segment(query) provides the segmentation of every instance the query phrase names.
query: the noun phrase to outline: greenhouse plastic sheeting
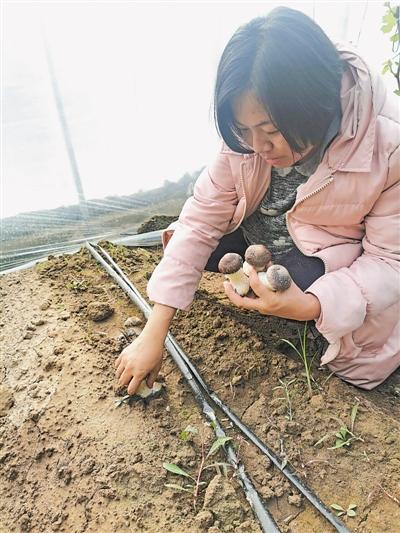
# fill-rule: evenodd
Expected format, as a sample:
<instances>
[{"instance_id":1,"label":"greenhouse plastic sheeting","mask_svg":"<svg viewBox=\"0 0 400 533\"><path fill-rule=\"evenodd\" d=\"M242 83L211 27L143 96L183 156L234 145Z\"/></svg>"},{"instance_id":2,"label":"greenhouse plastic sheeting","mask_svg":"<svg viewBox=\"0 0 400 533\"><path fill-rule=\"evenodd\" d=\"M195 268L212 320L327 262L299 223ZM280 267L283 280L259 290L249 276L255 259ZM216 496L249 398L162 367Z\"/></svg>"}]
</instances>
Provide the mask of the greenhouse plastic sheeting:
<instances>
[{"instance_id":1,"label":"greenhouse plastic sheeting","mask_svg":"<svg viewBox=\"0 0 400 533\"><path fill-rule=\"evenodd\" d=\"M54 247L45 246L33 247L18 251L17 253L1 255L2 265L6 265L0 270L0 274L5 274L32 267L37 263L46 260L49 255L60 255L66 253L76 253L87 239L77 239L74 243L70 242ZM162 230L155 231L128 236L115 238L110 238L106 235L94 236L89 239L93 243L105 239L115 244L119 244L131 247L147 247L156 246L161 244L161 236Z\"/></svg>"}]
</instances>

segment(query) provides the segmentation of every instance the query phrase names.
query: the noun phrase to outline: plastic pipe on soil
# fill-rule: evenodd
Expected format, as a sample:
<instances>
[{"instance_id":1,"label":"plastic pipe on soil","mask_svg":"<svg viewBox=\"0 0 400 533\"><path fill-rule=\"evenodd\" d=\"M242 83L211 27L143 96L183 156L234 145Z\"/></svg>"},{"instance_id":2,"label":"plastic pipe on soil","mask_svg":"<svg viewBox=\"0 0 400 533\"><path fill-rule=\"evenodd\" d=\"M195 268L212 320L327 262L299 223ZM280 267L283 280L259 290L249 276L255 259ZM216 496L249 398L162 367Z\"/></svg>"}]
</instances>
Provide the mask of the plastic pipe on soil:
<instances>
[{"instance_id":1,"label":"plastic pipe on soil","mask_svg":"<svg viewBox=\"0 0 400 533\"><path fill-rule=\"evenodd\" d=\"M278 533L281 532L269 511L265 508L259 495L246 473L243 465L239 460L233 447L228 441L223 449L227 459L237 473L238 479L242 487L256 517L264 533ZM180 351L177 349L175 340L169 333L165 345L188 384L191 388L196 400L205 416L209 421L214 431L217 438L226 437L226 435L216 416L214 411L204 396L203 392L190 370L182 358ZM100 247L86 242L86 247L95 258L107 271L110 275L127 294L135 304L140 308L144 315L148 318L151 308L130 281L107 253Z\"/></svg>"},{"instance_id":2,"label":"plastic pipe on soil","mask_svg":"<svg viewBox=\"0 0 400 533\"><path fill-rule=\"evenodd\" d=\"M206 393L231 421L237 429L241 431L262 453L268 457L271 461L285 476L331 524L339 533L349 533L349 531L343 523L318 497L297 475L288 465L282 466L283 462L281 458L254 434L222 401L206 384L198 372L196 368L171 334L169 333L166 339L171 341L181 358L191 373L191 379L195 378ZM124 285L128 286L135 295L138 300L138 305L147 318L151 308L143 298L137 289L113 260L101 247L95 246L103 253L106 258L114 268L114 270L106 264L104 265L104 260L100 261L105 267L112 277L118 282L120 276ZM115 276L116 271L119 276Z\"/></svg>"}]
</instances>

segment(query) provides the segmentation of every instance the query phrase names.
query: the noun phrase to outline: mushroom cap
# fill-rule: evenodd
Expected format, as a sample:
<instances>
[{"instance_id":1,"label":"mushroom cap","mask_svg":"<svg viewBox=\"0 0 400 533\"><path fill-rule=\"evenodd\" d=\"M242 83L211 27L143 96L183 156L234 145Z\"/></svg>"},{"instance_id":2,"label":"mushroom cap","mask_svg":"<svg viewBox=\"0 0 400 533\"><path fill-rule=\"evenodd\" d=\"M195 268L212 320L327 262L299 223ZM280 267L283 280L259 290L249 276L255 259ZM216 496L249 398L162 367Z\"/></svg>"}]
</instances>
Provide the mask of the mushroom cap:
<instances>
[{"instance_id":1,"label":"mushroom cap","mask_svg":"<svg viewBox=\"0 0 400 533\"><path fill-rule=\"evenodd\" d=\"M275 291L279 291L281 292L286 290L290 287L292 280L290 275L287 269L281 265L273 265L268 268L266 275L268 281Z\"/></svg>"},{"instance_id":2,"label":"mushroom cap","mask_svg":"<svg viewBox=\"0 0 400 533\"><path fill-rule=\"evenodd\" d=\"M135 396L137 396L143 399L149 399L159 395L162 389L162 384L157 382L154 383L152 388L147 387L146 379L144 379L139 386L135 394Z\"/></svg>"},{"instance_id":3,"label":"mushroom cap","mask_svg":"<svg viewBox=\"0 0 400 533\"><path fill-rule=\"evenodd\" d=\"M248 247L245 253L245 261L256 269L265 269L268 264L271 260L272 256L271 253L267 247L261 244L257 245L252 245Z\"/></svg>"},{"instance_id":4,"label":"mushroom cap","mask_svg":"<svg viewBox=\"0 0 400 533\"><path fill-rule=\"evenodd\" d=\"M239 254L233 253L226 253L220 260L218 266L219 271L224 274L232 274L236 272L242 268L243 264L243 259Z\"/></svg>"}]
</instances>

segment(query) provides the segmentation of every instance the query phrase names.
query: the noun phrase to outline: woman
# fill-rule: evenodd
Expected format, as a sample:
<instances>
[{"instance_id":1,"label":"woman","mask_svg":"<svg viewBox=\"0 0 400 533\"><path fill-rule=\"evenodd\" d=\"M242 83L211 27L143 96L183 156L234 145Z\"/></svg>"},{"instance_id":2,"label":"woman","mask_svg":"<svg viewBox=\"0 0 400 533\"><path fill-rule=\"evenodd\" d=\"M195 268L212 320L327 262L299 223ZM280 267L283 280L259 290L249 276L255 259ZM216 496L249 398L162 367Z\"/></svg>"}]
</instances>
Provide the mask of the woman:
<instances>
[{"instance_id":1,"label":"woman","mask_svg":"<svg viewBox=\"0 0 400 533\"><path fill-rule=\"evenodd\" d=\"M249 278L256 298L240 297L226 281L225 290L231 301L239 307L294 320L315 320L317 328L330 344L321 361L344 380L366 389L374 388L400 365L399 197L400 151L400 129L396 102L386 92L382 80L372 74L365 63L354 51L334 46L319 26L304 14L288 8L277 8L266 17L258 18L239 28L226 46L219 64L215 92L215 115L218 130L224 141L216 160L197 180L193 196L185 204L173 231L164 232L165 254L148 283L148 296L156 304L142 334L116 360L116 375L132 395L145 376L151 387L161 367L164 340L176 309L188 310L205 267L214 270L220 256L226 251L243 251L249 243L264 243L272 251L274 262L286 265L294 281L285 293L275 293L260 285L254 271Z\"/></svg>"}]
</instances>

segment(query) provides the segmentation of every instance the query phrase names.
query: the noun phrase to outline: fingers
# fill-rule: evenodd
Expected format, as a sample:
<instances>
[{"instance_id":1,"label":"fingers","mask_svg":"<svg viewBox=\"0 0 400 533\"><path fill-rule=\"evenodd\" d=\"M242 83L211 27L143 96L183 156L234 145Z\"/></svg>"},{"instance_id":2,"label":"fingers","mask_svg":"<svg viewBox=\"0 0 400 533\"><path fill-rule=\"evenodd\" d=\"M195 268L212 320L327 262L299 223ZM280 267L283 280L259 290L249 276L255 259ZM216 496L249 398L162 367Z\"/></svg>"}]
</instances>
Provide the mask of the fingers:
<instances>
[{"instance_id":1,"label":"fingers","mask_svg":"<svg viewBox=\"0 0 400 533\"><path fill-rule=\"evenodd\" d=\"M232 286L230 282L226 281L224 283L225 292L228 297L232 303L236 305L237 307L246 309L251 310L259 310L259 306L258 301L252 298L247 297L243 297L236 293Z\"/></svg>"},{"instance_id":2,"label":"fingers","mask_svg":"<svg viewBox=\"0 0 400 533\"><path fill-rule=\"evenodd\" d=\"M252 266L249 275L249 280L250 286L254 292L258 297L262 297L271 292L262 282L259 277L257 273L253 267Z\"/></svg>"},{"instance_id":3,"label":"fingers","mask_svg":"<svg viewBox=\"0 0 400 533\"><path fill-rule=\"evenodd\" d=\"M122 354L120 354L116 360L114 364L115 368L119 368L118 367L122 359Z\"/></svg>"},{"instance_id":4,"label":"fingers","mask_svg":"<svg viewBox=\"0 0 400 533\"><path fill-rule=\"evenodd\" d=\"M119 384L122 385L128 385L131 380L133 376L132 370L128 368L124 368L122 373L119 378Z\"/></svg>"},{"instance_id":5,"label":"fingers","mask_svg":"<svg viewBox=\"0 0 400 533\"><path fill-rule=\"evenodd\" d=\"M128 386L127 391L129 395L134 395L143 379L138 376L133 376Z\"/></svg>"},{"instance_id":6,"label":"fingers","mask_svg":"<svg viewBox=\"0 0 400 533\"><path fill-rule=\"evenodd\" d=\"M119 376L120 377L123 372L125 368L125 364L121 360L117 369L115 373L115 374L118 380Z\"/></svg>"},{"instance_id":7,"label":"fingers","mask_svg":"<svg viewBox=\"0 0 400 533\"><path fill-rule=\"evenodd\" d=\"M152 388L160 370L161 366L161 361L160 364L155 367L149 374L146 381L148 387L151 388Z\"/></svg>"}]
</instances>

